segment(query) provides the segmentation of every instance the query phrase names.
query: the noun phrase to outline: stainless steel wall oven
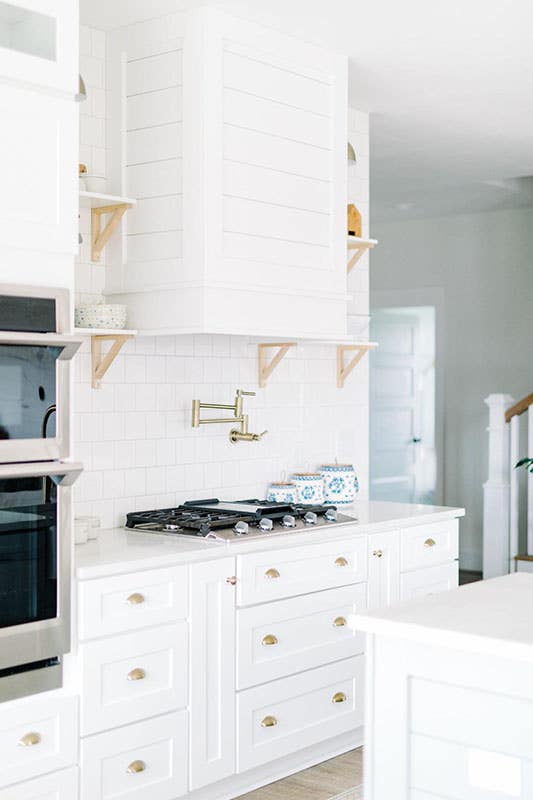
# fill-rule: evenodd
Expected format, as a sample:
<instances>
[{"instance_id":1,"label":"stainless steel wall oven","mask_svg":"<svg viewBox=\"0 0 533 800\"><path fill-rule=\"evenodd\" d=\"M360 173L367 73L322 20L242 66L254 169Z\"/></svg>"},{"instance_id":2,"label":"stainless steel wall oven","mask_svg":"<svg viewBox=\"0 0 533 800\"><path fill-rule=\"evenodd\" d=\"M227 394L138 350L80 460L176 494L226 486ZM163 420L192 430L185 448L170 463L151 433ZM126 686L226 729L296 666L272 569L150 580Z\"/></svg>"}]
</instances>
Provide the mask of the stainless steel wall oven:
<instances>
[{"instance_id":1,"label":"stainless steel wall oven","mask_svg":"<svg viewBox=\"0 0 533 800\"><path fill-rule=\"evenodd\" d=\"M62 657L70 648L70 610L72 530L71 485L81 471L81 465L70 461L70 363L81 342L68 334L69 298L67 291L0 285L0 701L60 686L62 679Z\"/></svg>"}]
</instances>

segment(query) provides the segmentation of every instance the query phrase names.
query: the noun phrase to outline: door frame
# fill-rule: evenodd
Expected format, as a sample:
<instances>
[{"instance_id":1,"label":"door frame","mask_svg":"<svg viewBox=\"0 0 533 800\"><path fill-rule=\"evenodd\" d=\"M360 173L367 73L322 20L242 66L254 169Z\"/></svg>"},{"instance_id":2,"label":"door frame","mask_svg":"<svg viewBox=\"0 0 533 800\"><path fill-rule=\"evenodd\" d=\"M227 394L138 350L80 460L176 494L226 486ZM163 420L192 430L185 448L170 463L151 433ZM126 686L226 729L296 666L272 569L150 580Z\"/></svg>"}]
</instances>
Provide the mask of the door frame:
<instances>
[{"instance_id":1,"label":"door frame","mask_svg":"<svg viewBox=\"0 0 533 800\"><path fill-rule=\"evenodd\" d=\"M445 322L445 301L444 290L439 287L422 287L409 289L378 291L370 291L370 315L373 309L383 309L401 307L433 306L435 310L435 434L436 468L435 504L442 505L445 497L444 452L444 401L445 369L444 348Z\"/></svg>"}]
</instances>

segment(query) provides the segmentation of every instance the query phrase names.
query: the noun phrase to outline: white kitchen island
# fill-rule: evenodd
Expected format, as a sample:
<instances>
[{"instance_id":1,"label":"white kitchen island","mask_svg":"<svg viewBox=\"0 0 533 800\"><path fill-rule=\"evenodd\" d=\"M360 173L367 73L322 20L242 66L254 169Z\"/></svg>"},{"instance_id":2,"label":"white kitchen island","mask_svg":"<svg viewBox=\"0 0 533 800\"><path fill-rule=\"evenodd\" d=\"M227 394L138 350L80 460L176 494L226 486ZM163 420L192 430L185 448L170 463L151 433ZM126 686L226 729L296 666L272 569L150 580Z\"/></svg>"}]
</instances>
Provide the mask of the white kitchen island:
<instances>
[{"instance_id":1,"label":"white kitchen island","mask_svg":"<svg viewBox=\"0 0 533 800\"><path fill-rule=\"evenodd\" d=\"M358 628L367 632L366 763L365 800L531 800L533 791L533 575L515 574L462 587L444 594L361 615L358 619Z\"/></svg>"}]
</instances>

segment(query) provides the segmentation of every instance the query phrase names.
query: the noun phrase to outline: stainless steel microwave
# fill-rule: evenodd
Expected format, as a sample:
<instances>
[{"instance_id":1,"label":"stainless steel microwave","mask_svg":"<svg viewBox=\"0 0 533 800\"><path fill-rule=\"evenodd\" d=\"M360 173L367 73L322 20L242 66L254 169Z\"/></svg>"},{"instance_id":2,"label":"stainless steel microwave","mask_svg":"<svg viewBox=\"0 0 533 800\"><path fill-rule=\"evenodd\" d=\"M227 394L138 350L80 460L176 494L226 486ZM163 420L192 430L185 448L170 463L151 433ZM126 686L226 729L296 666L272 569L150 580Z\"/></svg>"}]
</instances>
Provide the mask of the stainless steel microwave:
<instances>
[{"instance_id":1,"label":"stainless steel microwave","mask_svg":"<svg viewBox=\"0 0 533 800\"><path fill-rule=\"evenodd\" d=\"M81 344L81 340L69 335L69 295L68 290L5 285L0 284L0 463L29 462L66 459L70 454L70 363Z\"/></svg>"}]
</instances>

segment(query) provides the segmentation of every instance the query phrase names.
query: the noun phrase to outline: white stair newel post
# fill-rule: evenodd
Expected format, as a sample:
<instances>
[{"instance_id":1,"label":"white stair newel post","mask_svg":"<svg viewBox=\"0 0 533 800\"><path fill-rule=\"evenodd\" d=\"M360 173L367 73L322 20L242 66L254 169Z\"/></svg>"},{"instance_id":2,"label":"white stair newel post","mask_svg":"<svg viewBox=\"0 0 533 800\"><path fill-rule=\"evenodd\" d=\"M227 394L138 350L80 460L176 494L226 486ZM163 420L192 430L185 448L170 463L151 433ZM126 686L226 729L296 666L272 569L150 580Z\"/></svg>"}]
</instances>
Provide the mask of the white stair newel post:
<instances>
[{"instance_id":1,"label":"white stair newel post","mask_svg":"<svg viewBox=\"0 0 533 800\"><path fill-rule=\"evenodd\" d=\"M505 410L514 402L512 396L505 394L491 394L484 402L489 406L489 460L488 479L483 486L484 494L483 525L483 577L488 578L506 574L509 570L509 562L510 544L509 540L510 488L509 449L509 427L505 420Z\"/></svg>"},{"instance_id":2,"label":"white stair newel post","mask_svg":"<svg viewBox=\"0 0 533 800\"><path fill-rule=\"evenodd\" d=\"M519 547L519 476L518 471L514 468L519 458L519 450L520 416L514 415L508 424L510 440L509 445L509 463L510 485L509 500L510 504L509 515L509 572L516 572L516 563L515 556L518 555Z\"/></svg>"},{"instance_id":3,"label":"white stair newel post","mask_svg":"<svg viewBox=\"0 0 533 800\"><path fill-rule=\"evenodd\" d=\"M528 471L527 476L527 532L528 554L533 554L533 474ZM528 411L528 446L527 457L533 458L533 405L530 405Z\"/></svg>"}]
</instances>

